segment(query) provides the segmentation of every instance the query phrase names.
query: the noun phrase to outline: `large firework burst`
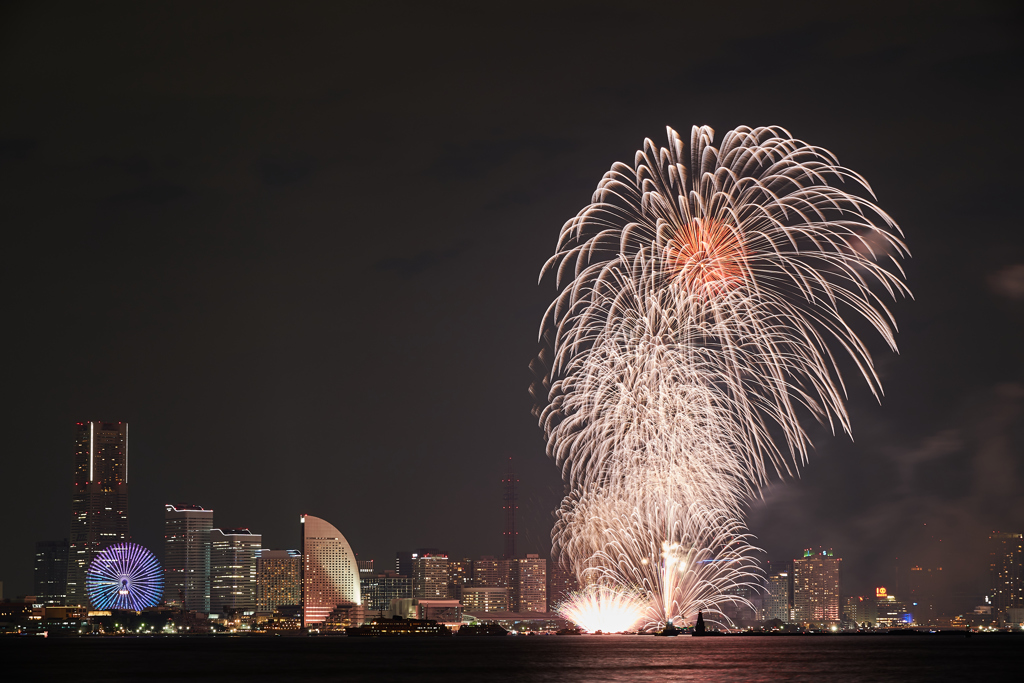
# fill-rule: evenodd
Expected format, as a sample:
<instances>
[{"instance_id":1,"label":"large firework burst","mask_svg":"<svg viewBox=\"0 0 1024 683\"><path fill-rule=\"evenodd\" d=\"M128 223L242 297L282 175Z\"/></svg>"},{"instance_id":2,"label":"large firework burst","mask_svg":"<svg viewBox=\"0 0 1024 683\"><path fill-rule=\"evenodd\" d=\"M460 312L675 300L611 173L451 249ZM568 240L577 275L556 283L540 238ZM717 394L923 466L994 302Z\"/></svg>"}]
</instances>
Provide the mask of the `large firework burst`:
<instances>
[{"instance_id":1,"label":"large firework burst","mask_svg":"<svg viewBox=\"0 0 1024 683\"><path fill-rule=\"evenodd\" d=\"M556 251L541 273L553 272L559 292L545 316L541 331L553 352L538 359L543 380L534 388L550 454L562 468L568 491L553 532L555 551L584 579L649 596L648 622L690 616L699 608L710 609L755 570L741 521L747 500L773 476L794 472L806 459L808 438L800 421L808 416L850 432L839 357L850 358L877 397L882 391L869 354L846 318L862 318L895 350L893 319L877 291L892 297L908 294L897 259L907 254L896 225L875 203L868 183L825 150L794 139L783 128L736 128L715 148L711 128L694 126L688 151L679 135L669 128L666 148L647 140L630 167L617 162L603 178L590 204L563 226ZM711 578L680 581L665 574L667 547L688 554L699 548L705 563L729 569Z\"/></svg>"}]
</instances>

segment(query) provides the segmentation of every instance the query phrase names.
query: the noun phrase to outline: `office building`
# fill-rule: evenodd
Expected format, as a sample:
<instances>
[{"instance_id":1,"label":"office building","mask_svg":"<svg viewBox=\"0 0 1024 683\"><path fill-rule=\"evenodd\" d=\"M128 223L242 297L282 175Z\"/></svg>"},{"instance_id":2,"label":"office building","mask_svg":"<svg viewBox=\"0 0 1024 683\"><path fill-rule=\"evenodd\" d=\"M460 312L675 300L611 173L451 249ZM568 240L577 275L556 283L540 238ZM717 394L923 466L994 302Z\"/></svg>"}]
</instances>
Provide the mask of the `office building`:
<instances>
[{"instance_id":1,"label":"office building","mask_svg":"<svg viewBox=\"0 0 1024 683\"><path fill-rule=\"evenodd\" d=\"M262 539L261 534L254 534L247 529L219 529L215 528L210 530L210 613L225 616L236 614L254 613L256 609L256 562Z\"/></svg>"},{"instance_id":2,"label":"office building","mask_svg":"<svg viewBox=\"0 0 1024 683\"><path fill-rule=\"evenodd\" d=\"M413 597L424 599L443 600L449 598L448 589L448 559L446 555L440 554L415 555L412 560L413 574Z\"/></svg>"},{"instance_id":3,"label":"office building","mask_svg":"<svg viewBox=\"0 0 1024 683\"><path fill-rule=\"evenodd\" d=\"M944 588L944 576L942 567L924 567L915 565L910 567L907 582L907 592L906 596L907 607L913 615L914 624L925 626L936 625L940 616L939 604L940 596Z\"/></svg>"},{"instance_id":4,"label":"office building","mask_svg":"<svg viewBox=\"0 0 1024 683\"><path fill-rule=\"evenodd\" d=\"M213 511L198 505L166 504L164 526L164 600L168 606L210 614L211 608L210 557L210 533L213 527Z\"/></svg>"},{"instance_id":5,"label":"office building","mask_svg":"<svg viewBox=\"0 0 1024 683\"><path fill-rule=\"evenodd\" d=\"M769 567L768 588L764 602L763 617L764 621L778 620L784 624L792 622L791 588L792 582L791 570L785 564L780 568L775 568L779 563L775 563Z\"/></svg>"},{"instance_id":6,"label":"office building","mask_svg":"<svg viewBox=\"0 0 1024 683\"><path fill-rule=\"evenodd\" d=\"M1023 620L1021 611L1024 607L1024 534L993 532L989 538L989 599L996 617L1003 624L1016 624Z\"/></svg>"},{"instance_id":7,"label":"office building","mask_svg":"<svg viewBox=\"0 0 1024 683\"><path fill-rule=\"evenodd\" d=\"M85 575L94 557L109 545L129 541L128 504L128 424L123 422L96 422L76 423L74 433L72 516L69 544L66 605L87 606L89 602L86 592Z\"/></svg>"},{"instance_id":8,"label":"office building","mask_svg":"<svg viewBox=\"0 0 1024 683\"><path fill-rule=\"evenodd\" d=\"M284 606L297 606L301 604L301 553L296 550L279 550L261 549L256 560L256 611L260 613L272 613Z\"/></svg>"},{"instance_id":9,"label":"office building","mask_svg":"<svg viewBox=\"0 0 1024 683\"><path fill-rule=\"evenodd\" d=\"M41 541L36 543L36 549L34 565L34 591L37 602L47 606L64 606L67 595L68 557L69 545L67 539L59 541Z\"/></svg>"},{"instance_id":10,"label":"office building","mask_svg":"<svg viewBox=\"0 0 1024 683\"><path fill-rule=\"evenodd\" d=\"M426 555L445 555L447 554L436 548L420 548L413 551L396 551L395 570L399 575L413 577L413 559L419 557Z\"/></svg>"},{"instance_id":11,"label":"office building","mask_svg":"<svg viewBox=\"0 0 1024 683\"><path fill-rule=\"evenodd\" d=\"M497 559L492 556L484 556L474 562L473 571L473 587L511 587L511 560Z\"/></svg>"},{"instance_id":12,"label":"office building","mask_svg":"<svg viewBox=\"0 0 1024 683\"><path fill-rule=\"evenodd\" d=\"M456 560L448 559L448 595L450 599L461 600L464 588L472 585L473 577L473 560L466 558Z\"/></svg>"},{"instance_id":13,"label":"office building","mask_svg":"<svg viewBox=\"0 0 1024 683\"><path fill-rule=\"evenodd\" d=\"M556 607L567 599L571 593L579 590L579 583L572 569L557 562L552 562L548 564L547 583L547 595L549 610L554 611Z\"/></svg>"},{"instance_id":14,"label":"office building","mask_svg":"<svg viewBox=\"0 0 1024 683\"><path fill-rule=\"evenodd\" d=\"M461 603L465 612L509 612L509 589L505 587L463 587Z\"/></svg>"},{"instance_id":15,"label":"office building","mask_svg":"<svg viewBox=\"0 0 1024 683\"><path fill-rule=\"evenodd\" d=\"M461 625L462 613L462 606L458 600L450 599L418 599L418 618L424 620L433 620L440 623L457 624Z\"/></svg>"},{"instance_id":16,"label":"office building","mask_svg":"<svg viewBox=\"0 0 1024 683\"><path fill-rule=\"evenodd\" d=\"M340 605L348 603L362 607L359 572L355 554L345 537L332 525L322 519L309 515L302 515L300 519L302 544L302 574L301 579L303 614L303 626L325 623ZM344 614L351 615L350 609Z\"/></svg>"},{"instance_id":17,"label":"office building","mask_svg":"<svg viewBox=\"0 0 1024 683\"><path fill-rule=\"evenodd\" d=\"M547 612L547 574L546 570L547 560L536 554L527 554L525 558L514 559L511 564L511 582L510 601L513 612Z\"/></svg>"},{"instance_id":18,"label":"office building","mask_svg":"<svg viewBox=\"0 0 1024 683\"><path fill-rule=\"evenodd\" d=\"M841 558L835 557L831 549L814 551L809 549L804 551L804 557L793 560L794 574L794 607L796 623L824 628L840 625L840 600Z\"/></svg>"},{"instance_id":19,"label":"office building","mask_svg":"<svg viewBox=\"0 0 1024 683\"><path fill-rule=\"evenodd\" d=\"M362 601L367 613L372 612L385 612L390 609L392 599L413 598L412 581L411 577L401 576L391 570L371 576L362 576L360 580Z\"/></svg>"}]
</instances>

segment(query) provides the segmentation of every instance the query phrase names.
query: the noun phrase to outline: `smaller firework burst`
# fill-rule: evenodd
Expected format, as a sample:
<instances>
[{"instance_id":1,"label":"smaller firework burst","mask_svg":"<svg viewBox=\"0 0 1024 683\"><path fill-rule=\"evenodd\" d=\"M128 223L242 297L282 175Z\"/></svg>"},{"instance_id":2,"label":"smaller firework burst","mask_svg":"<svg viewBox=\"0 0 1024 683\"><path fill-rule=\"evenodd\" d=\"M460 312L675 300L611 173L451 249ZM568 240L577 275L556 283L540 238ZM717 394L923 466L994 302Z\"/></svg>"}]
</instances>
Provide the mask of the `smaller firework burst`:
<instances>
[{"instance_id":1,"label":"smaller firework burst","mask_svg":"<svg viewBox=\"0 0 1024 683\"><path fill-rule=\"evenodd\" d=\"M620 633L634 630L643 617L647 607L645 598L640 594L618 587L613 587L608 585L592 584L579 591L571 593L568 599L560 604L557 611L564 618L574 623L586 632Z\"/></svg>"}]
</instances>

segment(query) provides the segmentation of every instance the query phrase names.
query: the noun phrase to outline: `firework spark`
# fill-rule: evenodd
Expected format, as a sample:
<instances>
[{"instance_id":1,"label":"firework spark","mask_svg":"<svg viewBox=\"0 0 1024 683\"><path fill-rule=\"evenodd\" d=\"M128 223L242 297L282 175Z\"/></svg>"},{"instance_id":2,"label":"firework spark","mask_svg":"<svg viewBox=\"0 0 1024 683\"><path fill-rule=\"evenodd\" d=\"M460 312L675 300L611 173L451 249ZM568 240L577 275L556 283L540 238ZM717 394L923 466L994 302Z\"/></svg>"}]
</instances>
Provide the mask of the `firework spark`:
<instances>
[{"instance_id":1,"label":"firework spark","mask_svg":"<svg viewBox=\"0 0 1024 683\"><path fill-rule=\"evenodd\" d=\"M846 319L861 318L895 351L895 324L878 291L890 297L909 295L897 260L907 254L896 224L875 204L868 183L825 150L794 139L783 128L736 128L714 148L711 128L694 126L688 151L679 135L669 128L666 148L647 140L631 167L617 162L601 181L591 203L563 226L556 251L541 273L554 273L559 292L544 318L541 334L552 345L535 366L545 375L534 391L550 454L561 467L568 491L553 532L554 550L587 584L614 588L622 595L642 595L648 604L642 618L647 625L691 618L698 608L713 614L757 577L742 519L746 504L771 477L794 473L805 460L809 441L801 422L809 416L849 433L840 357L849 357L876 396L882 392L869 352ZM595 590L590 601L609 593Z\"/></svg>"}]
</instances>

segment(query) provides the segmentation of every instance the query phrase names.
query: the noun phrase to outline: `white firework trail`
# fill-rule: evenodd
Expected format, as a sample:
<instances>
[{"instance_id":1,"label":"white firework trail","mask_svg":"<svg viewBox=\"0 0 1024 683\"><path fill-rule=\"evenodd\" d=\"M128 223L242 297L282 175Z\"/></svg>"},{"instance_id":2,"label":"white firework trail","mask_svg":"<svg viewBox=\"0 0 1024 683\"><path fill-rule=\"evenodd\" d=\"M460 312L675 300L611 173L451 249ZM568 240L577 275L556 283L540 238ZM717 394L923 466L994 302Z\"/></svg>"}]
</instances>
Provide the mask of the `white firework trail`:
<instances>
[{"instance_id":1,"label":"white firework trail","mask_svg":"<svg viewBox=\"0 0 1024 683\"><path fill-rule=\"evenodd\" d=\"M556 251L541 273L553 273L560 292L546 314L540 331L552 348L538 359L543 380L534 388L549 453L561 467L568 491L553 532L554 550L587 583L624 595L644 595L646 625L691 618L696 608L716 613L723 601L735 601L734 590L755 581L757 571L742 521L745 505L771 477L794 473L805 462L809 440L800 421L808 416L850 433L839 357L849 357L876 397L882 392L869 352L846 318L862 318L895 351L895 321L877 291L891 297L909 295L898 260L907 254L896 224L876 205L868 183L825 150L795 139L779 127L734 129L716 149L711 128L693 127L689 149L671 128L666 148L647 140L630 167L617 162L603 178L590 204L563 226ZM664 573L677 555L689 570Z\"/></svg>"}]
</instances>

